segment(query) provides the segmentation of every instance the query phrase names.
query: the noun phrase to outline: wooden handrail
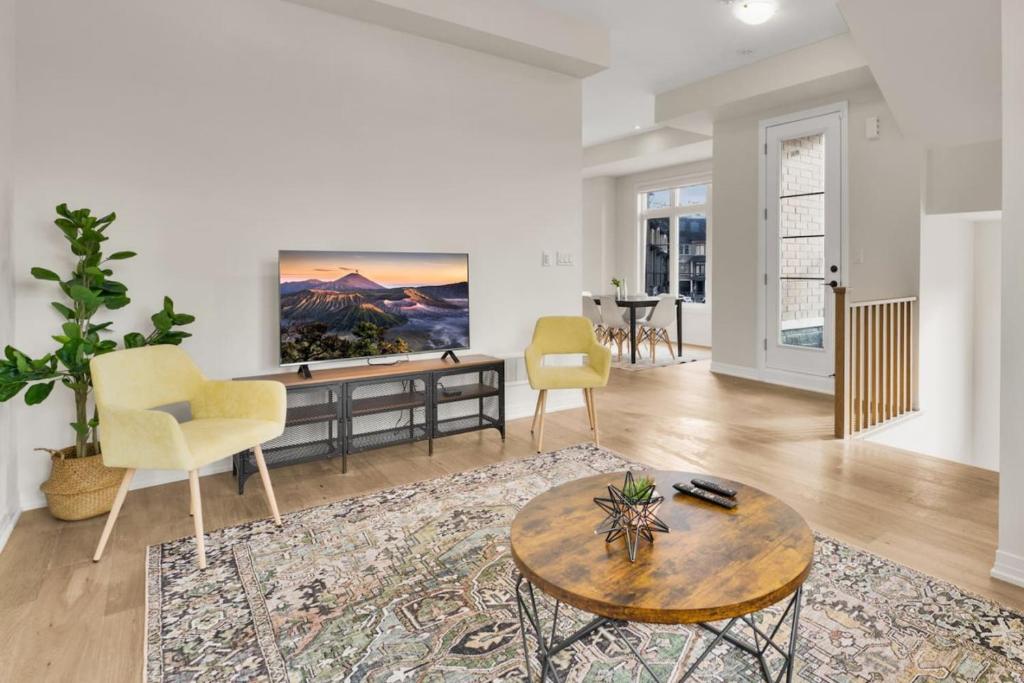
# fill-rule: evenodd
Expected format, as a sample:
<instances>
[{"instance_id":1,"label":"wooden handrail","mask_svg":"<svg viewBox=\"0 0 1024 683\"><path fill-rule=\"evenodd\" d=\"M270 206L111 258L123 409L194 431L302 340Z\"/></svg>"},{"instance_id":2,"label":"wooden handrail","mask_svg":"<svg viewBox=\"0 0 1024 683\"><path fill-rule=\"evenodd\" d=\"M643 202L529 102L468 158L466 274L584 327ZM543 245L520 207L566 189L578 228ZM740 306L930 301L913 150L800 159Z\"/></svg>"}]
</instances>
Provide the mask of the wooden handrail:
<instances>
[{"instance_id":1,"label":"wooden handrail","mask_svg":"<svg viewBox=\"0 0 1024 683\"><path fill-rule=\"evenodd\" d=\"M848 302L846 287L835 287L835 397L834 434L836 438L844 438L880 426L913 410L914 380L913 317L917 297L901 297L868 301Z\"/></svg>"}]
</instances>

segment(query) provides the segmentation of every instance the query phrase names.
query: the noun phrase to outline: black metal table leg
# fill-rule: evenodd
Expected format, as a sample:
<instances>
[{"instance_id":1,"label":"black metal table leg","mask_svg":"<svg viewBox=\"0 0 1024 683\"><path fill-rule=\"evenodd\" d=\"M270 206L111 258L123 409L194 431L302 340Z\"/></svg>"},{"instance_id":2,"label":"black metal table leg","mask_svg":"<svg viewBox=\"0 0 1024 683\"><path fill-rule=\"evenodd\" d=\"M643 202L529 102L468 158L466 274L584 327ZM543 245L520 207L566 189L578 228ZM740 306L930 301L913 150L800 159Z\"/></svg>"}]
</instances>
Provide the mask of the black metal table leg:
<instances>
[{"instance_id":1,"label":"black metal table leg","mask_svg":"<svg viewBox=\"0 0 1024 683\"><path fill-rule=\"evenodd\" d=\"M637 339L636 336L636 306L629 306L630 328L631 360L631 364L635 365L637 361L636 344Z\"/></svg>"},{"instance_id":2,"label":"black metal table leg","mask_svg":"<svg viewBox=\"0 0 1024 683\"><path fill-rule=\"evenodd\" d=\"M792 683L794 674L802 592L802 587L796 590L776 624L768 632L757 626L752 614L733 618L722 628L703 623L696 625L716 635L712 641L691 664L678 682L688 680L719 644L726 642L753 657L757 663L761 677L768 683L781 683L784 675L786 683ZM557 625L560 602L555 601L550 633L542 626L533 585L517 572L515 591L528 682L533 683L533 671L527 624L536 642L536 657L540 667L540 681L553 680L559 683L563 680L554 663L554 657L562 651L603 628L623 642L651 679L658 680L653 670L621 631L628 623L598 616L582 627L564 638L557 638ZM774 641L782 624L786 622L792 611L787 647L784 648ZM772 648L782 659L782 666L773 674L765 653ZM731 632L739 624L745 624L753 634L753 643Z\"/></svg>"},{"instance_id":3,"label":"black metal table leg","mask_svg":"<svg viewBox=\"0 0 1024 683\"><path fill-rule=\"evenodd\" d=\"M676 321L677 343L677 356L681 362L683 355L682 317L682 300L677 298L676 303Z\"/></svg>"}]
</instances>

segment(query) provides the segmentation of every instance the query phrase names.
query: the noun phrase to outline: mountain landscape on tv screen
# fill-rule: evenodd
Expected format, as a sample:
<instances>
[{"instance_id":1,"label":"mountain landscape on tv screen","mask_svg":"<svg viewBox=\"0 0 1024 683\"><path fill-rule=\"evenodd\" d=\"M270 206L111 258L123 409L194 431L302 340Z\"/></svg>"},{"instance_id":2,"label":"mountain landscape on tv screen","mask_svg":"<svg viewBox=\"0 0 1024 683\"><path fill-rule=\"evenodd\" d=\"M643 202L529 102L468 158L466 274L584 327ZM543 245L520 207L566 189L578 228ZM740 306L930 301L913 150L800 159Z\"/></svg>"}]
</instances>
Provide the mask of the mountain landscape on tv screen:
<instances>
[{"instance_id":1,"label":"mountain landscape on tv screen","mask_svg":"<svg viewBox=\"0 0 1024 683\"><path fill-rule=\"evenodd\" d=\"M313 279L280 283L281 363L303 363L311 361L407 353L468 347L469 341L468 285L466 281L437 285L386 287L357 272L353 272L331 281Z\"/></svg>"}]
</instances>

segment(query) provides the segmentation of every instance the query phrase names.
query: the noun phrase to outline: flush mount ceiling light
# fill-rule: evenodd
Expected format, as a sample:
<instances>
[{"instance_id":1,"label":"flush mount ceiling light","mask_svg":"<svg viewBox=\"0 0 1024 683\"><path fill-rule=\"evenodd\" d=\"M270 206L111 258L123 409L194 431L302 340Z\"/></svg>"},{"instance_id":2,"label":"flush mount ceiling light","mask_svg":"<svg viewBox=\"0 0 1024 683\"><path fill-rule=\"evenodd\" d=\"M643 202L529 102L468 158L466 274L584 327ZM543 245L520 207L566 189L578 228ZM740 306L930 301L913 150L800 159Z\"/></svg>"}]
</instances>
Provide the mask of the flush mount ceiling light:
<instances>
[{"instance_id":1,"label":"flush mount ceiling light","mask_svg":"<svg viewBox=\"0 0 1024 683\"><path fill-rule=\"evenodd\" d=\"M770 0L736 0L730 3L734 16L743 22L749 25L759 25L764 23L770 19L774 14L776 10L776 3Z\"/></svg>"}]
</instances>

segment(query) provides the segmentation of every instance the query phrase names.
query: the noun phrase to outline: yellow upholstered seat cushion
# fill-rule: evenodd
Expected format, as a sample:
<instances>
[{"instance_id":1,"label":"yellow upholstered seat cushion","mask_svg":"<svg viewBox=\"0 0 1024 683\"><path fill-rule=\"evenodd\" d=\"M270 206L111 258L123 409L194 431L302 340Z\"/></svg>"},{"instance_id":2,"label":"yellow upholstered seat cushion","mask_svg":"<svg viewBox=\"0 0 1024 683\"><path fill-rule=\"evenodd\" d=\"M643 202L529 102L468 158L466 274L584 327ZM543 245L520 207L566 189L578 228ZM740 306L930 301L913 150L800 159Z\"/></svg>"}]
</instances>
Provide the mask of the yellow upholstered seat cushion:
<instances>
[{"instance_id":1,"label":"yellow upholstered seat cushion","mask_svg":"<svg viewBox=\"0 0 1024 683\"><path fill-rule=\"evenodd\" d=\"M535 389L579 389L603 387L607 382L607 377L603 376L590 366L572 367L548 366L542 366L533 370L530 374L530 384Z\"/></svg>"},{"instance_id":2,"label":"yellow upholstered seat cushion","mask_svg":"<svg viewBox=\"0 0 1024 683\"><path fill-rule=\"evenodd\" d=\"M208 419L197 419L179 424L192 461L190 469L194 469L278 437L282 432L282 427L279 423L263 420L228 418L210 418Z\"/></svg>"}]
</instances>

